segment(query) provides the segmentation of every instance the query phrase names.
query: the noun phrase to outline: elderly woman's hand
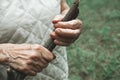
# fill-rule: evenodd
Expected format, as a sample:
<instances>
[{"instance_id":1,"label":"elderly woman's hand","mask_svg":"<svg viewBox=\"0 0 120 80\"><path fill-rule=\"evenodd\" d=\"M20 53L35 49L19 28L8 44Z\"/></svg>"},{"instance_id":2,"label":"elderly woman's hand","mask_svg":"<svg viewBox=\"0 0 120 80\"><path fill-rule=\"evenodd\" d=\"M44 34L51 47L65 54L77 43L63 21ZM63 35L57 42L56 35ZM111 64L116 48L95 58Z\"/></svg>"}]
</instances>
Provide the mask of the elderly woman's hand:
<instances>
[{"instance_id":1,"label":"elderly woman's hand","mask_svg":"<svg viewBox=\"0 0 120 80\"><path fill-rule=\"evenodd\" d=\"M39 45L22 44L21 44L1 44L0 47L1 52L0 55L1 55L0 58L0 63L2 63L2 61L6 63L12 67L29 75L36 75L36 73L42 71L43 68L47 67L49 62L53 60L55 57L55 55L50 52L45 48ZM5 58L6 56L6 60Z\"/></svg>"},{"instance_id":2,"label":"elderly woman's hand","mask_svg":"<svg viewBox=\"0 0 120 80\"><path fill-rule=\"evenodd\" d=\"M82 22L78 19L73 20L65 22L63 22L61 21L63 17L62 15L60 15L56 16L53 20L53 24L54 24L55 31L51 33L51 37L54 38L54 43L58 45L65 46L67 46L74 42L79 36L80 35L80 31L82 27Z\"/></svg>"}]
</instances>

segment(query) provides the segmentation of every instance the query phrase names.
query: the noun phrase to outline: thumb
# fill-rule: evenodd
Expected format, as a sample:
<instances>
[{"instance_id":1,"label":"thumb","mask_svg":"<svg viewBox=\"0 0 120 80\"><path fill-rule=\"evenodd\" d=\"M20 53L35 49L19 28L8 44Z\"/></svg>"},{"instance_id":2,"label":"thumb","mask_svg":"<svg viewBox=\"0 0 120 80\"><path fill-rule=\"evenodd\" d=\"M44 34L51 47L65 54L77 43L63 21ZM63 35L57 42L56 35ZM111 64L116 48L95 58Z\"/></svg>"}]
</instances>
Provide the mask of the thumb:
<instances>
[{"instance_id":1,"label":"thumb","mask_svg":"<svg viewBox=\"0 0 120 80\"><path fill-rule=\"evenodd\" d=\"M53 25L54 24L62 20L64 17L63 15L57 15L57 17L56 15L52 21Z\"/></svg>"}]
</instances>

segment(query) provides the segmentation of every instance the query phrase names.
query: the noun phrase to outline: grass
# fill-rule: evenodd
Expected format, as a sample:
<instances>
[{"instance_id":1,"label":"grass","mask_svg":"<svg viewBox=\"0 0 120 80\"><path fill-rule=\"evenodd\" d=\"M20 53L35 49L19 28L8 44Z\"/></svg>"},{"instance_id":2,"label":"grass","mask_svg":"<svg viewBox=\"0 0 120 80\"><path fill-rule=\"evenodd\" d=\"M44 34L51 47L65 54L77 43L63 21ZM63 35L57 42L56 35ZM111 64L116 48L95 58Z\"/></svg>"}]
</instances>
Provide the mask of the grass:
<instances>
[{"instance_id":1,"label":"grass","mask_svg":"<svg viewBox=\"0 0 120 80\"><path fill-rule=\"evenodd\" d=\"M99 0L81 0L80 7L79 6L80 11L80 15L77 17L83 21L83 26L82 33L77 41L69 47L68 48L68 52L69 70L69 74L70 72L69 79L72 80L120 80L120 10L119 3L120 5L120 0L103 0L105 1ZM67 0L68 3L71 7L71 3L75 1L73 0Z\"/></svg>"}]
</instances>

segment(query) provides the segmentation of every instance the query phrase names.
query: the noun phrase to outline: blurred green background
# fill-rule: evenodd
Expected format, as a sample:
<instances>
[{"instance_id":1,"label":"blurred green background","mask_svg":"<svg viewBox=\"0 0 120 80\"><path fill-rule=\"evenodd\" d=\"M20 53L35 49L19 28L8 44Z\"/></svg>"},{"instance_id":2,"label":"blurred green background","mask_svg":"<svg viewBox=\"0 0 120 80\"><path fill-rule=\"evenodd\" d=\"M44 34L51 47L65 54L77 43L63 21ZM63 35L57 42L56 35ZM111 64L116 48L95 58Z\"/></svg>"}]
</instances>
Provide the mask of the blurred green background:
<instances>
[{"instance_id":1,"label":"blurred green background","mask_svg":"<svg viewBox=\"0 0 120 80\"><path fill-rule=\"evenodd\" d=\"M80 9L80 13L78 17L80 19L84 22L83 23L82 33L78 40L73 44L69 47L67 48L68 50L69 71L69 80L120 80L120 0L81 0L79 8ZM67 0L68 3L71 7L71 4L75 1L73 0Z\"/></svg>"}]
</instances>

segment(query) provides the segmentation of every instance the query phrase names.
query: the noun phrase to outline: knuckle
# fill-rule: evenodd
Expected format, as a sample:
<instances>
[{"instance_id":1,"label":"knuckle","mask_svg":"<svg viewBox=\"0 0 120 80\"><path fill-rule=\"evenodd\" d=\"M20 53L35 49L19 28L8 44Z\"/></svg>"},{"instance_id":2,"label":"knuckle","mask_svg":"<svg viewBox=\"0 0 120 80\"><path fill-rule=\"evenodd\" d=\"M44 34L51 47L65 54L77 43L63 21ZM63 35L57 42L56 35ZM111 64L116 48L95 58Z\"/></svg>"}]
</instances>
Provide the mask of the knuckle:
<instances>
[{"instance_id":1,"label":"knuckle","mask_svg":"<svg viewBox=\"0 0 120 80\"><path fill-rule=\"evenodd\" d=\"M49 61L53 60L54 56L51 54L49 57Z\"/></svg>"},{"instance_id":2,"label":"knuckle","mask_svg":"<svg viewBox=\"0 0 120 80\"><path fill-rule=\"evenodd\" d=\"M76 22L79 28L81 28L83 23L82 22L81 20L77 19Z\"/></svg>"},{"instance_id":3,"label":"knuckle","mask_svg":"<svg viewBox=\"0 0 120 80\"><path fill-rule=\"evenodd\" d=\"M55 55L51 53L51 57L50 55L49 60L51 61L57 57Z\"/></svg>"},{"instance_id":4,"label":"knuckle","mask_svg":"<svg viewBox=\"0 0 120 80\"><path fill-rule=\"evenodd\" d=\"M29 57L30 59L34 59L38 57L38 53L36 52L32 52L34 53L31 53Z\"/></svg>"},{"instance_id":5,"label":"knuckle","mask_svg":"<svg viewBox=\"0 0 120 80\"><path fill-rule=\"evenodd\" d=\"M35 49L39 50L41 47L40 45L36 44L34 46Z\"/></svg>"},{"instance_id":6,"label":"knuckle","mask_svg":"<svg viewBox=\"0 0 120 80\"><path fill-rule=\"evenodd\" d=\"M23 66L19 69L22 71L28 71L28 68L27 67L23 67Z\"/></svg>"},{"instance_id":7,"label":"knuckle","mask_svg":"<svg viewBox=\"0 0 120 80\"><path fill-rule=\"evenodd\" d=\"M34 50L39 50L41 46L38 44L34 44L29 46Z\"/></svg>"},{"instance_id":8,"label":"knuckle","mask_svg":"<svg viewBox=\"0 0 120 80\"><path fill-rule=\"evenodd\" d=\"M76 24L75 23L71 21L72 22L68 22L68 24L71 28L75 28L74 27Z\"/></svg>"},{"instance_id":9,"label":"knuckle","mask_svg":"<svg viewBox=\"0 0 120 80\"><path fill-rule=\"evenodd\" d=\"M83 24L81 23L83 22L79 19L76 19L77 23Z\"/></svg>"},{"instance_id":10,"label":"knuckle","mask_svg":"<svg viewBox=\"0 0 120 80\"><path fill-rule=\"evenodd\" d=\"M22 63L21 71L22 70L24 71L29 70L29 67L25 61L24 63Z\"/></svg>"},{"instance_id":11,"label":"knuckle","mask_svg":"<svg viewBox=\"0 0 120 80\"><path fill-rule=\"evenodd\" d=\"M43 53L44 56L43 57L49 62L54 58L54 54L50 52L48 52L44 55Z\"/></svg>"},{"instance_id":12,"label":"knuckle","mask_svg":"<svg viewBox=\"0 0 120 80\"><path fill-rule=\"evenodd\" d=\"M30 70L29 75L34 76L38 73L35 73L37 72L31 71Z\"/></svg>"},{"instance_id":13,"label":"knuckle","mask_svg":"<svg viewBox=\"0 0 120 80\"><path fill-rule=\"evenodd\" d=\"M71 23L71 28L75 29L74 28L75 25L76 27L76 24L75 23Z\"/></svg>"},{"instance_id":14,"label":"knuckle","mask_svg":"<svg viewBox=\"0 0 120 80\"><path fill-rule=\"evenodd\" d=\"M23 68L23 70L29 70L28 66L26 64Z\"/></svg>"}]
</instances>

